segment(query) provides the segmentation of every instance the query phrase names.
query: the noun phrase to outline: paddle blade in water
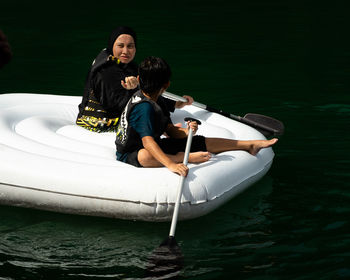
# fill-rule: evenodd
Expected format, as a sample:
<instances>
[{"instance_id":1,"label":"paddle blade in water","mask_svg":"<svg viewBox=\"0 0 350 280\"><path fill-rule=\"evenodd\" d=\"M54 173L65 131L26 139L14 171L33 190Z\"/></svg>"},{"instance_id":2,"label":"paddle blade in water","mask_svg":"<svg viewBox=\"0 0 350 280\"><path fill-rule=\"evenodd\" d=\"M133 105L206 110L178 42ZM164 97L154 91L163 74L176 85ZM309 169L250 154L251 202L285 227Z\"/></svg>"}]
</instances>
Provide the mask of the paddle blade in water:
<instances>
[{"instance_id":1,"label":"paddle blade in water","mask_svg":"<svg viewBox=\"0 0 350 280\"><path fill-rule=\"evenodd\" d=\"M147 271L147 277L157 277L154 279L173 279L178 276L180 272L183 267L183 256L180 248L176 242L174 237L169 237L165 240L164 240L158 248L154 250L148 260Z\"/></svg>"},{"instance_id":2,"label":"paddle blade in water","mask_svg":"<svg viewBox=\"0 0 350 280\"><path fill-rule=\"evenodd\" d=\"M284 131L284 126L282 122L268 116L257 114L251 113L249 113L245 115L243 119L248 121L253 124L254 123L259 124L259 130L266 136L278 136L283 135ZM263 128L266 127L266 130Z\"/></svg>"}]
</instances>

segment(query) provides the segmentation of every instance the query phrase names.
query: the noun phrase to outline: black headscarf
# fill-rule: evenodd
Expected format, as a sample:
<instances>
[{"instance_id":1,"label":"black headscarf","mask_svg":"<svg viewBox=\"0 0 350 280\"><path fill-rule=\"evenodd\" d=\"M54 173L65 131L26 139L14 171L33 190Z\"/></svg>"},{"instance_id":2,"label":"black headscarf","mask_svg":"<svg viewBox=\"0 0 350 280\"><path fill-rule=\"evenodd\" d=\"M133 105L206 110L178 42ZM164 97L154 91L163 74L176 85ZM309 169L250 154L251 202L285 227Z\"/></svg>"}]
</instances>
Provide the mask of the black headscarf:
<instances>
[{"instance_id":1,"label":"black headscarf","mask_svg":"<svg viewBox=\"0 0 350 280\"><path fill-rule=\"evenodd\" d=\"M127 34L133 37L135 44L136 47L136 35L135 31L131 28L126 26L119 26L111 32L108 43L107 52L113 55L113 46L116 39L122 34Z\"/></svg>"}]
</instances>

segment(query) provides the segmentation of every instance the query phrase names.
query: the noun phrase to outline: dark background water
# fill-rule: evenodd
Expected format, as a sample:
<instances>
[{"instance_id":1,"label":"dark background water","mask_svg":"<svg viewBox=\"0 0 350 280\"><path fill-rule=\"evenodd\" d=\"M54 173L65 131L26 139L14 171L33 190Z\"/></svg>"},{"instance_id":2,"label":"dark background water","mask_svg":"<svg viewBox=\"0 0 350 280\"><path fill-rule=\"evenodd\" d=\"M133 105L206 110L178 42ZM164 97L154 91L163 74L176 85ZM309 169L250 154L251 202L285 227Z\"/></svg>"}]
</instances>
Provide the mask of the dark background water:
<instances>
[{"instance_id":1,"label":"dark background water","mask_svg":"<svg viewBox=\"0 0 350 280\"><path fill-rule=\"evenodd\" d=\"M342 1L315 2L307 1L193 1L1 1L0 14L0 27L8 37L14 54L13 60L0 71L0 93L13 92L28 92L71 95L81 95L86 74L92 59L106 44L109 33L115 26L123 24L132 26L138 32L137 62L149 55L163 56L172 67L173 75L170 91L179 94L190 94L198 101L240 115L250 112L261 113L278 118L285 123L286 132L274 149L276 156L273 166L265 178L243 194L207 216L178 224L176 235L186 261L179 277L188 279L350 279L350 250L349 131L350 103L349 92L350 54L348 10ZM168 235L169 223L156 224L66 215L0 206L0 279L144 279L148 255Z\"/></svg>"}]
</instances>

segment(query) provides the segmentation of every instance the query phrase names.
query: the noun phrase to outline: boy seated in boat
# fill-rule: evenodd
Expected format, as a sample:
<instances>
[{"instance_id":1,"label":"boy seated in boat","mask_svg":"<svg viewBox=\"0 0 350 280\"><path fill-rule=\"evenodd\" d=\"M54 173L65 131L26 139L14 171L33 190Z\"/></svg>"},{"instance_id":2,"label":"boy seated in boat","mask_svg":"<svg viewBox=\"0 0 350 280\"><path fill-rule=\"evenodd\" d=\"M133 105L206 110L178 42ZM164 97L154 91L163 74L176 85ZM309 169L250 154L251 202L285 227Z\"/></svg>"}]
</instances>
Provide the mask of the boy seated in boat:
<instances>
[{"instance_id":1,"label":"boy seated in boat","mask_svg":"<svg viewBox=\"0 0 350 280\"><path fill-rule=\"evenodd\" d=\"M117 153L117 160L139 167L159 167L164 166L174 172L183 176L187 176L188 168L182 163L189 129L192 129L195 134L198 128L197 122L192 122L188 123L188 128L184 128L175 126L169 122L156 102L159 96L169 87L170 83L171 71L169 66L163 58L153 57L148 57L139 65L137 78L141 89L135 93L129 101L122 114L118 125L116 141ZM188 162L193 163L201 163L209 160L212 153L216 154L221 152L235 150L244 150L253 155L256 155L260 149L269 147L275 144L278 139L274 138L270 140L249 140L245 141L220 138L209 138L195 135L192 139L191 151ZM167 138L160 138L165 131L169 137Z\"/></svg>"}]
</instances>

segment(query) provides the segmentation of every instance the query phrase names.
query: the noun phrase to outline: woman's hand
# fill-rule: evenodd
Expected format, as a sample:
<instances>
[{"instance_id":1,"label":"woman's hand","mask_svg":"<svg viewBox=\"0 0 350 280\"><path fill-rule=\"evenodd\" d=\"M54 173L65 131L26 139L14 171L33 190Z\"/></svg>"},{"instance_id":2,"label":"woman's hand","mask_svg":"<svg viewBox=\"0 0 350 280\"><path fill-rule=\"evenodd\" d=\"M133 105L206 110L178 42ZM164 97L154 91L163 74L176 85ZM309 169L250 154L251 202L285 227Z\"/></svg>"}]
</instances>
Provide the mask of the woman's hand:
<instances>
[{"instance_id":1,"label":"woman's hand","mask_svg":"<svg viewBox=\"0 0 350 280\"><path fill-rule=\"evenodd\" d=\"M191 121L193 122L188 121L187 124L188 125L188 129L192 129L193 133L193 135L195 135L198 129L198 123L195 121ZM188 133L187 134L188 136Z\"/></svg>"},{"instance_id":2,"label":"woman's hand","mask_svg":"<svg viewBox=\"0 0 350 280\"><path fill-rule=\"evenodd\" d=\"M183 98L184 98L188 101L187 102L177 101L175 104L175 108L179 109L182 108L187 105L191 105L193 103L194 99L190 96L184 95Z\"/></svg>"},{"instance_id":3,"label":"woman's hand","mask_svg":"<svg viewBox=\"0 0 350 280\"><path fill-rule=\"evenodd\" d=\"M121 84L124 88L128 90L135 89L138 85L139 84L137 78L133 76L130 76L125 78L125 81L123 81L122 79Z\"/></svg>"}]
</instances>

